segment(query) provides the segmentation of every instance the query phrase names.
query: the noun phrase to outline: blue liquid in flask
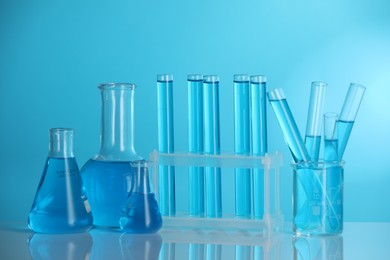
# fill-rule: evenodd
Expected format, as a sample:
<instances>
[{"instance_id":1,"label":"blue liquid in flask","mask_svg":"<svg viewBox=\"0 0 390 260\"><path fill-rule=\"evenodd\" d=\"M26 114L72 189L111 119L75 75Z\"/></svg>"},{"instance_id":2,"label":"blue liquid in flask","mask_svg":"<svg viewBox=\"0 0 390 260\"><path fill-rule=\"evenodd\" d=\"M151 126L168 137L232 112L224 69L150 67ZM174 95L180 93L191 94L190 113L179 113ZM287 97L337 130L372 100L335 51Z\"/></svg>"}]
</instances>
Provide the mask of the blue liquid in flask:
<instances>
[{"instance_id":1,"label":"blue liquid in flask","mask_svg":"<svg viewBox=\"0 0 390 260\"><path fill-rule=\"evenodd\" d=\"M157 232L162 227L162 219L155 195L152 191L149 176L148 165L146 161L132 162L133 173L132 188L125 206L122 211L122 216L119 222L121 229L127 233L144 234Z\"/></svg>"},{"instance_id":2,"label":"blue liquid in flask","mask_svg":"<svg viewBox=\"0 0 390 260\"><path fill-rule=\"evenodd\" d=\"M73 155L73 130L66 128L55 128L50 130L50 152L46 162L31 210L28 217L28 225L33 231L41 233L62 233L83 232L91 228L93 220L91 211L86 197L83 191L79 170L75 157Z\"/></svg>"},{"instance_id":3,"label":"blue liquid in flask","mask_svg":"<svg viewBox=\"0 0 390 260\"><path fill-rule=\"evenodd\" d=\"M131 163L128 161L102 161L90 159L81 170L85 189L87 193L94 216L94 225L98 226L113 227L118 227L118 221L121 216L121 210L126 201L131 189L132 172Z\"/></svg>"}]
</instances>

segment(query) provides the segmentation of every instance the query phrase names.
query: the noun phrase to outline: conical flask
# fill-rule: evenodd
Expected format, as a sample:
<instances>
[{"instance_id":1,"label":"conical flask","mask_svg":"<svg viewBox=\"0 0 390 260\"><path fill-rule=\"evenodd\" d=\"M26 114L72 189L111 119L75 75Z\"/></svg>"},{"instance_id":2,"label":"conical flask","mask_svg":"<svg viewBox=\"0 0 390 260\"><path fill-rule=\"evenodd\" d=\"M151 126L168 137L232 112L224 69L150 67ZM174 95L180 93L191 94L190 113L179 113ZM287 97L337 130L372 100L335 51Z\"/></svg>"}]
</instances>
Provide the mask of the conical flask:
<instances>
[{"instance_id":1,"label":"conical flask","mask_svg":"<svg viewBox=\"0 0 390 260\"><path fill-rule=\"evenodd\" d=\"M134 116L134 108L133 103L134 97L135 85L128 83L109 83L99 85L101 96L101 105L102 109L101 122L101 139L100 150L98 154L87 162L81 169L81 175L86 193L88 197L92 211L94 215L94 225L101 227L119 228L119 221L122 209L125 203L131 189L132 171L130 162L143 159L136 154L133 144Z\"/></svg>"},{"instance_id":2,"label":"conical flask","mask_svg":"<svg viewBox=\"0 0 390 260\"><path fill-rule=\"evenodd\" d=\"M65 128L52 128L50 131L50 137L49 154L46 163L35 197L28 219L28 225L33 231L41 233L61 233L82 232L88 230L92 225L93 220L88 201L82 189L82 182L76 160L73 153L73 129Z\"/></svg>"},{"instance_id":3,"label":"conical flask","mask_svg":"<svg viewBox=\"0 0 390 260\"><path fill-rule=\"evenodd\" d=\"M157 232L162 227L162 219L155 195L152 188L148 162L146 161L140 161L131 163L133 170L132 188L122 213L122 217L120 219L120 228L127 233L144 234Z\"/></svg>"}]
</instances>

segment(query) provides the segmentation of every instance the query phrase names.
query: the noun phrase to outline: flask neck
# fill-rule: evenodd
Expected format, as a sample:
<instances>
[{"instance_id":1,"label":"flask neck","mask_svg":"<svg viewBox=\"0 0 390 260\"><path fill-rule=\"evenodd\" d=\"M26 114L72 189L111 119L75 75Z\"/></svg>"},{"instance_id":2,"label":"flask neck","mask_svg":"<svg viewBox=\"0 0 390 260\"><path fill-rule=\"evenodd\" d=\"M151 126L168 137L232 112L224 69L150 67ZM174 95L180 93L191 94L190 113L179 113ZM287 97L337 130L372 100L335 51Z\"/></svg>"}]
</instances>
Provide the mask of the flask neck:
<instances>
[{"instance_id":1,"label":"flask neck","mask_svg":"<svg viewBox=\"0 0 390 260\"><path fill-rule=\"evenodd\" d=\"M67 128L51 128L50 131L49 155L49 157L60 158L65 158L74 157L73 150L73 129Z\"/></svg>"},{"instance_id":2,"label":"flask neck","mask_svg":"<svg viewBox=\"0 0 390 260\"><path fill-rule=\"evenodd\" d=\"M133 133L134 131L134 95L135 85L124 83L100 84L99 86L101 93L101 103L102 107L101 124L101 140L100 151L97 157L98 160L123 161L130 161L139 159L139 156L137 155L133 145L134 137Z\"/></svg>"}]
</instances>

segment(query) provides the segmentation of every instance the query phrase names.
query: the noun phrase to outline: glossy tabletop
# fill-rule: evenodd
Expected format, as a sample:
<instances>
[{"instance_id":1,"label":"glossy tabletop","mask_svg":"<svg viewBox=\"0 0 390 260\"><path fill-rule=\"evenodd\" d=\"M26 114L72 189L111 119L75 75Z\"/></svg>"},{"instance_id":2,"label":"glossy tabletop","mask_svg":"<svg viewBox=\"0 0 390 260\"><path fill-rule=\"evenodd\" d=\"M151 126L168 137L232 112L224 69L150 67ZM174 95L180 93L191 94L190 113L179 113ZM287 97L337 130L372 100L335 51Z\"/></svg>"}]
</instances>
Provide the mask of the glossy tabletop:
<instances>
[{"instance_id":1,"label":"glossy tabletop","mask_svg":"<svg viewBox=\"0 0 390 260\"><path fill-rule=\"evenodd\" d=\"M29 230L24 223L3 223L0 228L0 259L140 259L255 259L368 259L390 259L390 223L344 223L344 233L340 236L308 237L294 237L289 222L285 226L285 230L278 233L268 234L249 233L244 231L238 232L195 230L161 230L158 234L150 235L137 235L125 234L115 230L97 229L92 229L88 233L55 235L35 234Z\"/></svg>"}]
</instances>

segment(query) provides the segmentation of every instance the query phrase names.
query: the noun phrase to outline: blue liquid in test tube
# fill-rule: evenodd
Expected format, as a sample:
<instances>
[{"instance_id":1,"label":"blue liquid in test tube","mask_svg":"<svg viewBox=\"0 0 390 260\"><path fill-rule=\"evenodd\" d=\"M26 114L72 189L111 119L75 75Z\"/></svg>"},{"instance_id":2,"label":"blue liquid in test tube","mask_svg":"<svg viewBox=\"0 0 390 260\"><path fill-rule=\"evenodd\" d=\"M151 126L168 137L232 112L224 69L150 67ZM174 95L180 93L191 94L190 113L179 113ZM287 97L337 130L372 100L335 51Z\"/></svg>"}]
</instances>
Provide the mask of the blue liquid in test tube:
<instances>
[{"instance_id":1,"label":"blue liquid in test tube","mask_svg":"<svg viewBox=\"0 0 390 260\"><path fill-rule=\"evenodd\" d=\"M342 159L344 152L354 124L359 107L366 89L364 86L355 83L351 83L349 87L348 92L343 105L337 125L338 136L339 142L339 146L338 155L340 160Z\"/></svg>"},{"instance_id":2,"label":"blue liquid in test tube","mask_svg":"<svg viewBox=\"0 0 390 260\"><path fill-rule=\"evenodd\" d=\"M220 133L219 110L219 76L215 75L208 75L203 78L204 102L204 154L220 154ZM222 213L221 190L221 168L205 167L206 189L206 217L221 217Z\"/></svg>"},{"instance_id":3,"label":"blue liquid in test tube","mask_svg":"<svg viewBox=\"0 0 390 260\"><path fill-rule=\"evenodd\" d=\"M173 76L168 74L157 75L158 112L158 140L159 152L164 153L174 153L174 139L173 106ZM159 204L161 215L166 216L175 215L175 170L173 166L159 166Z\"/></svg>"},{"instance_id":4,"label":"blue liquid in test tube","mask_svg":"<svg viewBox=\"0 0 390 260\"><path fill-rule=\"evenodd\" d=\"M267 152L267 124L266 101L266 77L261 75L256 75L250 77L251 118L252 146L252 154L255 156L264 156ZM263 217L264 211L264 169L253 169L253 205L254 217L260 219Z\"/></svg>"},{"instance_id":5,"label":"blue liquid in test tube","mask_svg":"<svg viewBox=\"0 0 390 260\"><path fill-rule=\"evenodd\" d=\"M327 83L318 81L312 82L311 87L310 99L307 120L305 140L305 144L310 157L312 161L318 161L320 151L321 135L322 119L326 95Z\"/></svg>"},{"instance_id":6,"label":"blue liquid in test tube","mask_svg":"<svg viewBox=\"0 0 390 260\"><path fill-rule=\"evenodd\" d=\"M249 76L245 74L234 75L234 152L238 155L250 155L250 115ZM251 169L235 168L235 213L237 217L246 218L251 218Z\"/></svg>"},{"instance_id":7,"label":"blue liquid in test tube","mask_svg":"<svg viewBox=\"0 0 390 260\"><path fill-rule=\"evenodd\" d=\"M189 135L189 153L199 154L203 153L203 103L203 75L188 75L188 113ZM189 210L191 216L204 216L204 167L189 167Z\"/></svg>"},{"instance_id":8,"label":"blue liquid in test tube","mask_svg":"<svg viewBox=\"0 0 390 260\"><path fill-rule=\"evenodd\" d=\"M338 119L338 114L336 113L330 112L324 114L324 160L327 161L336 161L339 159L338 152L338 136L336 124Z\"/></svg>"}]
</instances>

